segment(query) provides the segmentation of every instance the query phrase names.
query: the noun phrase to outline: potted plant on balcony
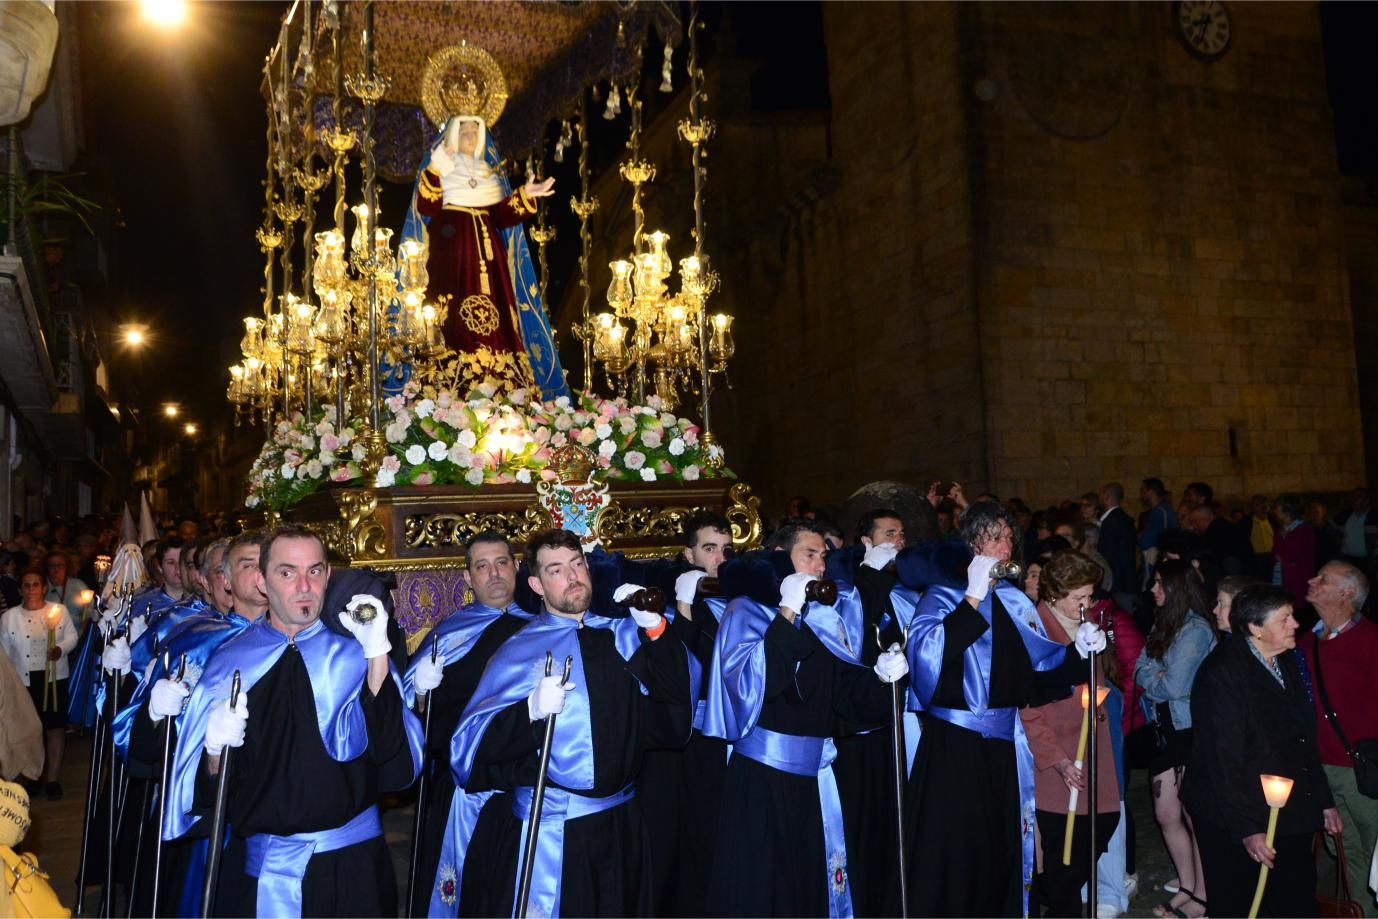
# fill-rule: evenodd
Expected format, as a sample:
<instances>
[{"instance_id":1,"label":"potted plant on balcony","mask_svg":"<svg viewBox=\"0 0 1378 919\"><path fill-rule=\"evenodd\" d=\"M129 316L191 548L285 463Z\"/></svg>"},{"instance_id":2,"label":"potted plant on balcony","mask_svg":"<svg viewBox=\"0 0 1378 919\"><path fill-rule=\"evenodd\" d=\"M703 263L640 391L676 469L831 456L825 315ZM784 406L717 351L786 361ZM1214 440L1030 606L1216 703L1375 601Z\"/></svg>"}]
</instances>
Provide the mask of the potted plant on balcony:
<instances>
[{"instance_id":1,"label":"potted plant on balcony","mask_svg":"<svg viewBox=\"0 0 1378 919\"><path fill-rule=\"evenodd\" d=\"M99 204L78 194L72 187L72 180L80 178L84 173L44 174L33 180L21 173L7 172L0 176L0 242L8 253L13 253L11 226L14 221L27 219L46 226L52 218L76 220L88 234L94 233L88 218L100 210ZM45 240L41 238L34 241L40 244Z\"/></svg>"}]
</instances>

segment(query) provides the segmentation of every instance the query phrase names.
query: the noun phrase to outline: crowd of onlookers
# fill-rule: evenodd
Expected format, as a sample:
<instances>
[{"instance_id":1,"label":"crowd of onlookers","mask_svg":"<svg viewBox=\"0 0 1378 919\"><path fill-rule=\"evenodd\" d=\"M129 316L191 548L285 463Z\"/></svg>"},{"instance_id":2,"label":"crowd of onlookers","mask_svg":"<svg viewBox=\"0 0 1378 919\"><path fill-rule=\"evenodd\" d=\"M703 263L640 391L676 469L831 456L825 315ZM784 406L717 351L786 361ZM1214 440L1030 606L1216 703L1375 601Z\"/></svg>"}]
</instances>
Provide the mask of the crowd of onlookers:
<instances>
[{"instance_id":1,"label":"crowd of onlookers","mask_svg":"<svg viewBox=\"0 0 1378 919\"><path fill-rule=\"evenodd\" d=\"M72 656L77 650L83 628L91 623L102 557L107 564L119 547L119 518L91 515L74 521L44 520L20 527L0 548L0 682L6 691L0 694L0 714L5 718L7 731L0 731L0 776L7 779L26 778L53 800L64 794L58 779L70 720L69 682ZM155 538L143 547L146 560L150 559L160 538L177 537L189 543L237 531L227 517L204 519L191 512L160 522ZM34 735L41 730L41 755L32 753ZM33 704L31 709L18 701L26 692Z\"/></svg>"},{"instance_id":2,"label":"crowd of onlookers","mask_svg":"<svg viewBox=\"0 0 1378 919\"><path fill-rule=\"evenodd\" d=\"M1326 846L1347 869L1350 893L1368 916L1378 915L1368 884L1378 831L1378 758L1372 762L1373 780L1367 784L1363 742L1378 739L1378 625L1365 618L1378 541L1378 514L1362 486L1335 503L1322 496L1253 496L1247 503L1218 501L1209 483L1190 482L1176 502L1159 478L1142 480L1136 513L1125 508L1125 489L1116 482L1036 511L1020 499L984 494L967 499L959 485L929 488L939 540L959 540L959 522L971 501L999 501L1022 539L1016 553L1025 564L1021 585L1053 635L1058 624L1074 631L1079 612L1107 629L1114 652L1103 656L1105 682L1113 687L1109 723L1120 725L1113 753L1123 804L1125 780L1135 768L1148 772L1154 816L1177 874L1154 914L1176 917L1247 914L1261 863L1273 870L1262 912L1274 915L1315 915L1316 869L1310 844L1318 830L1330 834ZM1132 812L1127 806L1101 860L1099 912L1116 916L1138 890ZM1264 774L1287 776L1294 785L1272 846L1266 845L1267 810L1259 777ZM1039 774L1074 784L1062 751L1031 729L1030 744ZM791 501L790 512L819 519L842 543L843 531L800 496ZM1051 717L1031 708L1024 711L1026 724Z\"/></svg>"}]
</instances>

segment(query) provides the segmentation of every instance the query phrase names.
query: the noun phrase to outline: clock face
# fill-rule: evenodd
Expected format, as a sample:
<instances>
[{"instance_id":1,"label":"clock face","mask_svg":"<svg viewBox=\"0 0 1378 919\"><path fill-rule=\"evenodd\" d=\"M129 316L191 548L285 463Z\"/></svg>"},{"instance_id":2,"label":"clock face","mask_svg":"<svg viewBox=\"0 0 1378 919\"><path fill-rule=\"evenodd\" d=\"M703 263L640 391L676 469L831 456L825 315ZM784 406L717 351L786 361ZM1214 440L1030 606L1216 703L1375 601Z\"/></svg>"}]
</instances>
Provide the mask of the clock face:
<instances>
[{"instance_id":1,"label":"clock face","mask_svg":"<svg viewBox=\"0 0 1378 919\"><path fill-rule=\"evenodd\" d=\"M1221 0L1181 0L1176 5L1176 27L1180 36L1190 51L1204 59L1211 60L1220 58L1229 48L1231 37L1231 26L1228 13Z\"/></svg>"}]
</instances>

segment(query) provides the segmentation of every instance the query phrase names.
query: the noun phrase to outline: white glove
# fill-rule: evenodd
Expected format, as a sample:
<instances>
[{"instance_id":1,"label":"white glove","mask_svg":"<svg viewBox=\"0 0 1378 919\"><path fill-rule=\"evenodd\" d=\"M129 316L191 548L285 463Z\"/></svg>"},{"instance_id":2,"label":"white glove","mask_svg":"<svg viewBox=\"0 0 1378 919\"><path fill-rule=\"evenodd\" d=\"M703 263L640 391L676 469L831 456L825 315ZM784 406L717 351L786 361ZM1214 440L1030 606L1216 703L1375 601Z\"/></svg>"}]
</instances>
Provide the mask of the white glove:
<instances>
[{"instance_id":1,"label":"white glove","mask_svg":"<svg viewBox=\"0 0 1378 919\"><path fill-rule=\"evenodd\" d=\"M984 600L990 589L992 581L990 571L1000 561L993 557L976 555L968 567L968 584L965 595L979 601Z\"/></svg>"},{"instance_id":2,"label":"white glove","mask_svg":"<svg viewBox=\"0 0 1378 919\"><path fill-rule=\"evenodd\" d=\"M558 675L544 676L527 699L530 719L534 721L544 720L550 715L560 713L563 709L567 693L575 687L573 683L561 684L562 677Z\"/></svg>"},{"instance_id":3,"label":"white glove","mask_svg":"<svg viewBox=\"0 0 1378 919\"><path fill-rule=\"evenodd\" d=\"M631 607L630 612L633 619L640 628L647 629L653 629L659 625L664 616L658 611L649 611ZM623 603L634 594L643 589L640 585L632 584L624 584L617 588L613 596L614 602Z\"/></svg>"},{"instance_id":4,"label":"white glove","mask_svg":"<svg viewBox=\"0 0 1378 919\"><path fill-rule=\"evenodd\" d=\"M432 150L430 165L441 177L446 176L455 169L455 162L452 155L442 143Z\"/></svg>"},{"instance_id":5,"label":"white glove","mask_svg":"<svg viewBox=\"0 0 1378 919\"><path fill-rule=\"evenodd\" d=\"M1080 625L1076 633L1074 642L1077 650L1082 658L1086 658L1092 651L1099 652L1104 650L1107 644L1105 632L1094 623L1087 622Z\"/></svg>"},{"instance_id":6,"label":"white glove","mask_svg":"<svg viewBox=\"0 0 1378 919\"><path fill-rule=\"evenodd\" d=\"M782 582L780 588L782 608L788 608L798 612L802 611L806 601L805 593L807 585L817 579L814 575L800 573L788 575Z\"/></svg>"},{"instance_id":7,"label":"white glove","mask_svg":"<svg viewBox=\"0 0 1378 919\"><path fill-rule=\"evenodd\" d=\"M427 695L441 684L443 677L443 662L438 659L433 662L428 652L418 661L413 673L413 684L417 695Z\"/></svg>"},{"instance_id":8,"label":"white glove","mask_svg":"<svg viewBox=\"0 0 1378 919\"><path fill-rule=\"evenodd\" d=\"M365 594L356 594L346 605L346 610L338 615L342 624L361 644L366 658L370 659L388 653L391 649L391 644L387 634L388 617L380 601L371 595ZM375 606L376 615L367 623L358 623L352 614L358 608L367 605Z\"/></svg>"},{"instance_id":9,"label":"white glove","mask_svg":"<svg viewBox=\"0 0 1378 919\"><path fill-rule=\"evenodd\" d=\"M887 651L880 654L873 669L882 682L889 683L895 683L909 672L909 667L904 653L898 643L892 643Z\"/></svg>"},{"instance_id":10,"label":"white glove","mask_svg":"<svg viewBox=\"0 0 1378 919\"><path fill-rule=\"evenodd\" d=\"M129 639L121 637L113 640L105 648L102 655L102 665L106 674L117 672L126 676L131 670L131 655Z\"/></svg>"},{"instance_id":11,"label":"white glove","mask_svg":"<svg viewBox=\"0 0 1378 919\"><path fill-rule=\"evenodd\" d=\"M678 576L675 583L675 600L680 603L692 604L697 596L698 583L704 578L708 576L707 572L695 569L691 569Z\"/></svg>"},{"instance_id":12,"label":"white glove","mask_svg":"<svg viewBox=\"0 0 1378 919\"><path fill-rule=\"evenodd\" d=\"M129 625L128 636L130 644L137 642L140 636L147 630L148 626L147 617L132 617Z\"/></svg>"},{"instance_id":13,"label":"white glove","mask_svg":"<svg viewBox=\"0 0 1378 919\"><path fill-rule=\"evenodd\" d=\"M180 682L165 678L157 681L150 690L148 711L152 721L157 724L165 717L176 717L180 714L190 690Z\"/></svg>"},{"instance_id":14,"label":"white glove","mask_svg":"<svg viewBox=\"0 0 1378 919\"><path fill-rule=\"evenodd\" d=\"M107 608L101 613L98 621L99 627L104 635L108 636L113 633L117 621L119 617L117 611L111 608Z\"/></svg>"},{"instance_id":15,"label":"white glove","mask_svg":"<svg viewBox=\"0 0 1378 919\"><path fill-rule=\"evenodd\" d=\"M892 544L876 544L868 548L865 553L861 565L880 571L887 565L894 560L900 550Z\"/></svg>"},{"instance_id":16,"label":"white glove","mask_svg":"<svg viewBox=\"0 0 1378 919\"><path fill-rule=\"evenodd\" d=\"M239 747L244 743L248 714L246 697L241 696L238 706L232 709L227 698L212 708L207 724L204 744L206 752L212 756L219 756L226 746Z\"/></svg>"}]
</instances>

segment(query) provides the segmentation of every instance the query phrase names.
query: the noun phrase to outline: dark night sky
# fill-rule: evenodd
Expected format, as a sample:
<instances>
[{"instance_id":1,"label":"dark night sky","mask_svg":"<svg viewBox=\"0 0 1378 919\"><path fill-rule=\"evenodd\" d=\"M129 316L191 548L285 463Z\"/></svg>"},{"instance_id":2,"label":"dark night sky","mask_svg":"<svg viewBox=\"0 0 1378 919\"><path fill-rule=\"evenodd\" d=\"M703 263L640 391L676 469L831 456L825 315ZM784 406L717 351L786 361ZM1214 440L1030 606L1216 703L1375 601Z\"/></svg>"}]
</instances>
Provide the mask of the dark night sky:
<instances>
[{"instance_id":1,"label":"dark night sky","mask_svg":"<svg viewBox=\"0 0 1378 919\"><path fill-rule=\"evenodd\" d=\"M146 400L179 399L202 417L224 409L225 366L236 358L241 316L259 312L263 261L252 233L261 221L265 115L260 86L262 64L276 37L285 2L193 3L185 26L165 33L142 22L136 4L81 3L80 32L87 151L83 163L117 201L123 221L113 252L112 302L118 319L148 320L160 335L158 357L143 368ZM1369 4L1326 2L1320 6L1340 165L1345 174L1378 176L1378 99L1372 79L1378 9ZM611 126L595 120L594 143L607 133L610 147L595 162L621 154L625 117ZM756 17L743 8L737 16L738 29L749 30ZM565 189L574 185L568 164L555 174ZM710 33L721 11L709 4ZM800 53L818 56L821 46ZM677 54L677 75L684 72Z\"/></svg>"}]
</instances>

